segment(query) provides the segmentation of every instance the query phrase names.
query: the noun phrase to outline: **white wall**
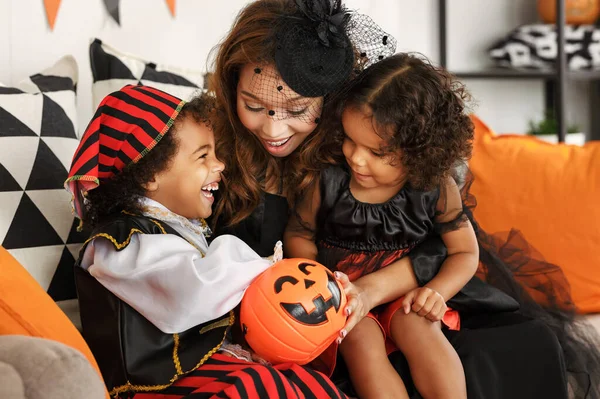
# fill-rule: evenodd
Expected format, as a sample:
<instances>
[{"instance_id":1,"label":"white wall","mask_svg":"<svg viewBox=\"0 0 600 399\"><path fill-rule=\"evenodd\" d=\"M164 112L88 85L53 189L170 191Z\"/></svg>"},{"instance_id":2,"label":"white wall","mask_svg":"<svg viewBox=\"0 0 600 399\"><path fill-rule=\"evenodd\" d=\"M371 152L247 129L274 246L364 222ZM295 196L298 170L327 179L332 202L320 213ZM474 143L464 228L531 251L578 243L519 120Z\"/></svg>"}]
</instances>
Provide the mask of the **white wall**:
<instances>
[{"instance_id":1,"label":"white wall","mask_svg":"<svg viewBox=\"0 0 600 399\"><path fill-rule=\"evenodd\" d=\"M101 0L62 0L53 31L48 28L42 0L0 0L0 54L9 54L0 61L0 83L15 84L20 80L43 69L65 54L74 54L79 64L78 102L80 126L84 128L93 112L91 102L91 73L89 65L88 47L92 38L97 37L123 51L138 55L152 61L189 68L205 70L208 53L227 31L236 13L247 2L243 0L227 0L221 8L213 6L216 2L209 0L178 0L176 10L176 18L172 18L164 0L122 0L120 9L121 15L121 27L110 18Z\"/></svg>"},{"instance_id":2,"label":"white wall","mask_svg":"<svg viewBox=\"0 0 600 399\"><path fill-rule=\"evenodd\" d=\"M101 0L62 0L53 32L47 24L42 0L0 0L0 82L9 85L43 69L65 54L74 54L79 64L79 111L82 127L91 115L91 75L87 50L90 40L97 37L123 51L135 54L158 63L165 63L181 67L205 70L208 52L225 35L234 17L247 0L177 0L176 18L171 17L164 0L121 0L121 27L106 14ZM536 20L535 0L450 0L448 4L449 19L448 58L449 68L455 71L474 70L490 64L485 50L499 37L520 24ZM438 21L436 0L346 0L346 5L369 15L398 39L398 51L417 51L438 62ZM543 112L543 83L535 81L484 81L468 80L467 84L479 104L475 111L498 132L524 132L529 119L540 117ZM588 117L586 84L570 85L568 118L586 127Z\"/></svg>"}]
</instances>

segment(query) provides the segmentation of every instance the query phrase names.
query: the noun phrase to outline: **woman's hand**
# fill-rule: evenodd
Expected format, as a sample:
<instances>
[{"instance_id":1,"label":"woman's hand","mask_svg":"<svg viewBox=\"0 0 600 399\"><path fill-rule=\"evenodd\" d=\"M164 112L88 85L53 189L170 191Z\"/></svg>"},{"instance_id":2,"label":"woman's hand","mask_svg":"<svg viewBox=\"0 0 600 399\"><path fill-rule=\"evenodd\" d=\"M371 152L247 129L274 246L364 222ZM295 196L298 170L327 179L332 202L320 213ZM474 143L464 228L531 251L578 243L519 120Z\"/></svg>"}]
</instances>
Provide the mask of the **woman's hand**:
<instances>
[{"instance_id":1,"label":"woman's hand","mask_svg":"<svg viewBox=\"0 0 600 399\"><path fill-rule=\"evenodd\" d=\"M443 317L447 310L447 306L443 297L436 291L428 287L419 287L406 294L402 303L405 314L408 314L411 310L420 316L424 317L433 322L440 321Z\"/></svg>"},{"instance_id":2,"label":"woman's hand","mask_svg":"<svg viewBox=\"0 0 600 399\"><path fill-rule=\"evenodd\" d=\"M348 318L345 327L340 332L336 343L340 344L343 339L368 313L372 308L370 299L367 291L362 288L358 285L350 282L348 276L341 272L337 271L333 273L342 286L347 297L347 303L344 311Z\"/></svg>"}]
</instances>

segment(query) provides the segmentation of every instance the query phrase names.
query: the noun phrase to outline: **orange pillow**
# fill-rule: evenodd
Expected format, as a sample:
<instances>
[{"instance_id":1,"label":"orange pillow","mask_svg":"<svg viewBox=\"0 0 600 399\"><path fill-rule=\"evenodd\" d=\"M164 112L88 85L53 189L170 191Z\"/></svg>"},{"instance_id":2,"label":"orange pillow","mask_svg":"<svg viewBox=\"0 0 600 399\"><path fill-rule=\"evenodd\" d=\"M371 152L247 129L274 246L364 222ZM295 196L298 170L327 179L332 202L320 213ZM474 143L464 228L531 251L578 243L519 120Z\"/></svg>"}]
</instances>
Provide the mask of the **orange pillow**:
<instances>
[{"instance_id":1,"label":"orange pillow","mask_svg":"<svg viewBox=\"0 0 600 399\"><path fill-rule=\"evenodd\" d=\"M472 192L477 197L477 206L474 213L482 228L489 233L505 232L513 228L520 230L531 245L542 254L545 260L561 266L570 284L572 297L580 313L600 312L600 142L591 142L582 147L550 144L531 136L515 135L497 135L486 125L476 117L471 117L476 128L473 155L469 165L474 177Z\"/></svg>"},{"instance_id":2,"label":"orange pillow","mask_svg":"<svg viewBox=\"0 0 600 399\"><path fill-rule=\"evenodd\" d=\"M88 346L76 328L35 280L4 248L0 246L0 270L2 271L0 281L0 335L22 335L45 338L60 342L76 349L85 355L95 369L100 373L98 366Z\"/></svg>"}]
</instances>

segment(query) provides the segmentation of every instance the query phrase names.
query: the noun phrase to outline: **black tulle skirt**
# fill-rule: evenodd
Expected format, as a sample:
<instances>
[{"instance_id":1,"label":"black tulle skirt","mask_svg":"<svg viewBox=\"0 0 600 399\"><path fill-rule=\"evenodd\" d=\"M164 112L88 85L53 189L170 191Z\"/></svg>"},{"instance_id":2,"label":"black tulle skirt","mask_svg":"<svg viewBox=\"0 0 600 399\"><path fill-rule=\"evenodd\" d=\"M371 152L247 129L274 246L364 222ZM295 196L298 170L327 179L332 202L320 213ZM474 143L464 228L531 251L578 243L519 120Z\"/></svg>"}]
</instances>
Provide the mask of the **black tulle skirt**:
<instances>
[{"instance_id":1,"label":"black tulle skirt","mask_svg":"<svg viewBox=\"0 0 600 399\"><path fill-rule=\"evenodd\" d=\"M594 328L576 319L576 308L571 298L569 284L562 270L559 266L546 262L538 252L528 244L525 238L516 230L501 234L488 234L477 224L472 211L476 205L476 201L469 191L473 179L469 174L463 188L464 210L474 227L478 240L480 252L480 268L478 275L485 281L516 299L520 303L519 315L531 320L524 325L536 324L538 329L552 333L559 345L566 373L569 397L573 398L600 399L600 338ZM533 365L545 372L553 368L551 365L552 357L545 359L542 353L538 359L531 353L523 350L522 363L512 365L516 368ZM515 347L522 348L522 344L528 340L541 352L541 344L550 345L550 339L541 338L539 342L534 342L531 337L522 337ZM552 384L547 377L543 383L539 383L539 391L535 397L553 397L546 384ZM485 325L474 320L473 326ZM525 386L526 381L522 381L516 386Z\"/></svg>"}]
</instances>

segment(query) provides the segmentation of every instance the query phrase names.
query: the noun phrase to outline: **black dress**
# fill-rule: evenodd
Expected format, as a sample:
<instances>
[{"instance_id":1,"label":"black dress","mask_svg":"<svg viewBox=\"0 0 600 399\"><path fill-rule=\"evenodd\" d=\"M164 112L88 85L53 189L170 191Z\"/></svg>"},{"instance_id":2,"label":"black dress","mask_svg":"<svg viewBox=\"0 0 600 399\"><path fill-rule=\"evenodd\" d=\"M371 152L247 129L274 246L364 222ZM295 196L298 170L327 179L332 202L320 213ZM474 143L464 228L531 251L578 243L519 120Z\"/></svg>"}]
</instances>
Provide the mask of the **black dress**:
<instances>
[{"instance_id":1,"label":"black dress","mask_svg":"<svg viewBox=\"0 0 600 399\"><path fill-rule=\"evenodd\" d=\"M462 362L466 376L468 398L500 399L505 398L533 398L562 399L567 398L567 376L563 351L555 333L544 321L533 319L518 312L483 313L479 312L461 314L461 331L445 331L446 336L457 352ZM215 230L213 237L223 234L233 234L243 240L262 256L271 256L276 241L282 240L289 213L286 199L280 196L265 193L260 206L240 224ZM423 242L418 240L408 255L412 261L419 284L423 285L435 276L446 256L446 249L439 235L427 235ZM390 360L403 379L412 398L420 398L413 385L406 359L398 351L390 354ZM331 379L350 395L354 394L341 360ZM339 184L336 189L344 191L344 186ZM477 294L470 297L477 298Z\"/></svg>"},{"instance_id":2,"label":"black dress","mask_svg":"<svg viewBox=\"0 0 600 399\"><path fill-rule=\"evenodd\" d=\"M338 270L345 272L352 280L372 272L409 254L429 237L438 236L438 232L443 229L457 228L463 216L459 215L456 220L441 225L435 221L436 208L440 195L440 189L425 192L416 190L407 183L391 200L378 204L370 204L356 200L349 189L350 176L346 169L339 167L330 167L322 172L320 181L321 203L317 218L316 242L318 250L318 261L333 271ZM481 281L478 277L474 277L455 296L448 301L448 306L462 313L478 313L515 311L519 309L519 305L515 299L498 289ZM420 285L424 285L435 276L443 259L432 257L432 262L423 257L414 267L415 276ZM415 255L423 255L420 250Z\"/></svg>"},{"instance_id":3,"label":"black dress","mask_svg":"<svg viewBox=\"0 0 600 399\"><path fill-rule=\"evenodd\" d=\"M274 248L277 241L283 240L283 236L288 220L288 203L286 198L279 195L267 193L263 193L262 200L256 209L252 212L250 216L234 226L225 226L217 221L215 230L209 240L211 240L220 235L229 234L236 236L243 241L262 257L267 257L273 255Z\"/></svg>"}]
</instances>

